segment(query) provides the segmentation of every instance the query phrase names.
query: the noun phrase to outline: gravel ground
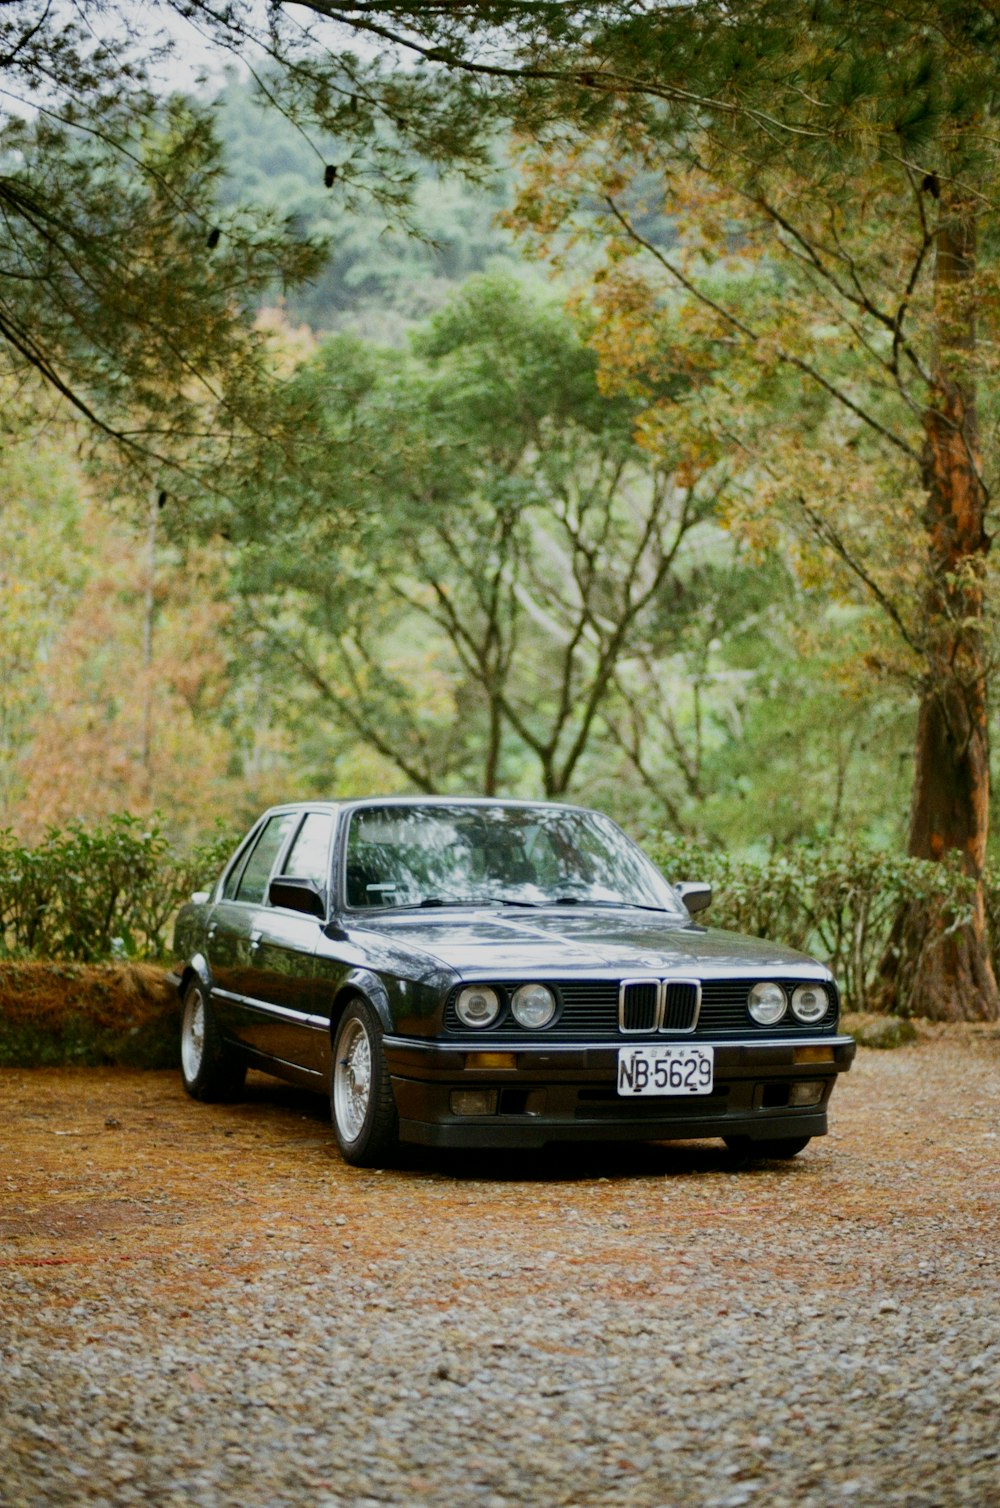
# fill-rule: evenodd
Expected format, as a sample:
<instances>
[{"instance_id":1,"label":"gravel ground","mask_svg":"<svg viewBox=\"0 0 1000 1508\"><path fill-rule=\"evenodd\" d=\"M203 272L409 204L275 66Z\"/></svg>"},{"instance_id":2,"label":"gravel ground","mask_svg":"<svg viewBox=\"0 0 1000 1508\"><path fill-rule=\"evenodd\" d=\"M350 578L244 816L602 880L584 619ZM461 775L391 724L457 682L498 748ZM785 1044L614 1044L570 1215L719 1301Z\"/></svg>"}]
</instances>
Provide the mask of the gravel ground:
<instances>
[{"instance_id":1,"label":"gravel ground","mask_svg":"<svg viewBox=\"0 0 1000 1508\"><path fill-rule=\"evenodd\" d=\"M1000 1040L983 1033L932 1040L892 1053L863 1052L833 1098L833 1132L794 1161L737 1169L717 1144L448 1159L416 1153L402 1172L351 1171L337 1159L321 1105L258 1076L244 1105L206 1108L184 1099L176 1076L111 1069L0 1073L0 1238L0 1504L311 1505L414 1503L441 1505L711 1505L715 1508L1000 1504L998 1239Z\"/></svg>"}]
</instances>

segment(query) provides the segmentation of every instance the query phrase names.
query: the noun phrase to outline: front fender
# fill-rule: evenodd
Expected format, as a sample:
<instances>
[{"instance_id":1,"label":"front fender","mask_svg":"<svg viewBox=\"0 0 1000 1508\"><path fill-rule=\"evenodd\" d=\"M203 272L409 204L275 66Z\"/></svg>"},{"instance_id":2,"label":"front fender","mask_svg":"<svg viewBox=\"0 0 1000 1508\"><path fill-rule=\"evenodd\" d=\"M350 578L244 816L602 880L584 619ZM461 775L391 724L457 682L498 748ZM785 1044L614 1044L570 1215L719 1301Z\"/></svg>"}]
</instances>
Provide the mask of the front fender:
<instances>
[{"instance_id":1,"label":"front fender","mask_svg":"<svg viewBox=\"0 0 1000 1508\"><path fill-rule=\"evenodd\" d=\"M391 1034L395 1030L389 998L382 980L370 970L355 967L343 979L334 997L331 1022L334 1027L350 998L360 993L374 1009L385 1032Z\"/></svg>"}]
</instances>

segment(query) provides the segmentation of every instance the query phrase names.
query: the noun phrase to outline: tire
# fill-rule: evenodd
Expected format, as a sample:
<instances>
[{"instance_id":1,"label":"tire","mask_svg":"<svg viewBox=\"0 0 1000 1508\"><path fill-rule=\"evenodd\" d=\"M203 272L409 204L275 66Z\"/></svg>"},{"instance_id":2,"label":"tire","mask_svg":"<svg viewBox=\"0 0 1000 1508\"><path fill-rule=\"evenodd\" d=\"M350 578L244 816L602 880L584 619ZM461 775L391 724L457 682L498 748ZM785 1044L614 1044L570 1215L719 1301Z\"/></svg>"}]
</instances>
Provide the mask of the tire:
<instances>
[{"instance_id":1,"label":"tire","mask_svg":"<svg viewBox=\"0 0 1000 1508\"><path fill-rule=\"evenodd\" d=\"M727 1147L735 1156L747 1159L790 1159L796 1156L808 1145L812 1138L808 1136L793 1137L767 1140L755 1140L742 1136L731 1136L723 1138Z\"/></svg>"},{"instance_id":2,"label":"tire","mask_svg":"<svg viewBox=\"0 0 1000 1508\"><path fill-rule=\"evenodd\" d=\"M189 984L183 996L180 1049L182 1082L186 1091L191 1097L206 1102L233 1100L238 1097L246 1077L246 1062L224 1042L204 987L199 980L194 979Z\"/></svg>"},{"instance_id":3,"label":"tire","mask_svg":"<svg viewBox=\"0 0 1000 1508\"><path fill-rule=\"evenodd\" d=\"M392 1161L398 1149L398 1117L382 1045L382 1031L376 1015L366 1001L356 998L347 1007L338 1025L334 1045L331 1078L331 1113L335 1135L341 1154L348 1163L361 1167L384 1166Z\"/></svg>"}]
</instances>

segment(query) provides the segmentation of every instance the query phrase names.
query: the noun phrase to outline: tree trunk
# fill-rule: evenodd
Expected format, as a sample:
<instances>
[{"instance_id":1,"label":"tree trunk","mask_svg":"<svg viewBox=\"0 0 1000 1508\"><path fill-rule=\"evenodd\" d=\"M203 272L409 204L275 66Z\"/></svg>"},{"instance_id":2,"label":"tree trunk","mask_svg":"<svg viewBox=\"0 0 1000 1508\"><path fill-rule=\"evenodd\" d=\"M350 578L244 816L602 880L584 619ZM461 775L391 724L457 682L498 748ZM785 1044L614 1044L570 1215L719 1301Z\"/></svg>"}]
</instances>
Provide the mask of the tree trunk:
<instances>
[{"instance_id":1,"label":"tree trunk","mask_svg":"<svg viewBox=\"0 0 1000 1508\"><path fill-rule=\"evenodd\" d=\"M501 707L492 685L487 688L488 704L488 732L483 781L483 794L491 797L497 794L499 770L499 762L503 729Z\"/></svg>"},{"instance_id":2,"label":"tree trunk","mask_svg":"<svg viewBox=\"0 0 1000 1508\"><path fill-rule=\"evenodd\" d=\"M912 904L899 919L881 970L891 1005L905 1006L907 1013L943 1020L997 1019L1000 1005L985 925L982 879L986 856L990 783L985 650L983 640L983 570L989 545L984 526L987 497L981 476L972 356L975 344L976 231L971 208L943 198L935 268L935 311L938 345L933 402L925 415L924 475L929 576L926 603L927 666L918 718L908 851L913 857L938 860L957 850L963 870L977 882L972 921L950 932L947 911L936 905Z\"/></svg>"},{"instance_id":3,"label":"tree trunk","mask_svg":"<svg viewBox=\"0 0 1000 1508\"><path fill-rule=\"evenodd\" d=\"M154 802L153 754L154 691L153 654L156 602L156 576L159 508L160 504L159 496L154 493L151 501L147 527L147 565L144 598L143 639L143 709L141 755L144 795L147 806L152 809Z\"/></svg>"}]
</instances>

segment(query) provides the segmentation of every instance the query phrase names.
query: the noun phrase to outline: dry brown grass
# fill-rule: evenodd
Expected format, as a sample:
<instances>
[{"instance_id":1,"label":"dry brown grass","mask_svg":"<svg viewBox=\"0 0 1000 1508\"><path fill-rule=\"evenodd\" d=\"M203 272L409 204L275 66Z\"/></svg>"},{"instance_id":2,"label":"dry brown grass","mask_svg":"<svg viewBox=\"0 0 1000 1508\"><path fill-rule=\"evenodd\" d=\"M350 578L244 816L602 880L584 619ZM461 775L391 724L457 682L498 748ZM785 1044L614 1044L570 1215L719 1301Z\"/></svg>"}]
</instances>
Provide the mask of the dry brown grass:
<instances>
[{"instance_id":1,"label":"dry brown grass","mask_svg":"<svg viewBox=\"0 0 1000 1508\"><path fill-rule=\"evenodd\" d=\"M66 962L17 961L0 964L0 1064L7 1066L35 1066L65 1063L90 1064L124 1063L136 1066L165 1067L175 1063L178 1001L163 969L149 964L81 964Z\"/></svg>"}]
</instances>

